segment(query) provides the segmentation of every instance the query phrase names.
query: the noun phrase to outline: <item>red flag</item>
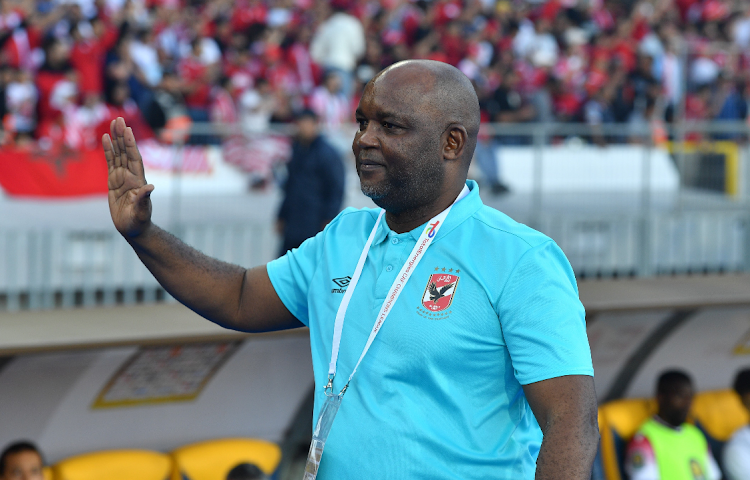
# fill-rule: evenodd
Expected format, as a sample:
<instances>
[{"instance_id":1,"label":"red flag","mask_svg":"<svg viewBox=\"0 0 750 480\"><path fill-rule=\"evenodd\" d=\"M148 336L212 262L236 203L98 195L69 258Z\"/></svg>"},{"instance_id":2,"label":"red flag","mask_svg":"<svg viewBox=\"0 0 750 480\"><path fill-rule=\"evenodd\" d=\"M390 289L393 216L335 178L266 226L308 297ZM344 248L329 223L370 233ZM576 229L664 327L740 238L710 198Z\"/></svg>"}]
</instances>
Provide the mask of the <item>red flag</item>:
<instances>
[{"instance_id":1,"label":"red flag","mask_svg":"<svg viewBox=\"0 0 750 480\"><path fill-rule=\"evenodd\" d=\"M0 185L7 194L20 196L43 197L71 197L108 193L107 183L108 171L103 152L99 150L76 151L62 148L48 151L34 149L0 148Z\"/></svg>"}]
</instances>

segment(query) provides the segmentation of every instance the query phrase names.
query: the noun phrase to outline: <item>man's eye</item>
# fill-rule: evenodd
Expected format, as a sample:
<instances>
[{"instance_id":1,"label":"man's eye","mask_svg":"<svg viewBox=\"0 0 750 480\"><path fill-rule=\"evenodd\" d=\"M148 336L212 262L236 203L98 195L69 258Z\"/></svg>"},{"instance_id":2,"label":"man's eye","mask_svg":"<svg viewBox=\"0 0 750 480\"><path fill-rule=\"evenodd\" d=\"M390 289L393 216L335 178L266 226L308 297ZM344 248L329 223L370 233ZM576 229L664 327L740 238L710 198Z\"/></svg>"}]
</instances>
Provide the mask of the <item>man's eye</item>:
<instances>
[{"instance_id":1,"label":"man's eye","mask_svg":"<svg viewBox=\"0 0 750 480\"><path fill-rule=\"evenodd\" d=\"M365 120L358 120L359 126L359 130L362 131L366 129L367 125L367 121Z\"/></svg>"},{"instance_id":2,"label":"man's eye","mask_svg":"<svg viewBox=\"0 0 750 480\"><path fill-rule=\"evenodd\" d=\"M389 129L399 128L398 127L398 126L388 122L383 122L382 124L384 128Z\"/></svg>"}]
</instances>

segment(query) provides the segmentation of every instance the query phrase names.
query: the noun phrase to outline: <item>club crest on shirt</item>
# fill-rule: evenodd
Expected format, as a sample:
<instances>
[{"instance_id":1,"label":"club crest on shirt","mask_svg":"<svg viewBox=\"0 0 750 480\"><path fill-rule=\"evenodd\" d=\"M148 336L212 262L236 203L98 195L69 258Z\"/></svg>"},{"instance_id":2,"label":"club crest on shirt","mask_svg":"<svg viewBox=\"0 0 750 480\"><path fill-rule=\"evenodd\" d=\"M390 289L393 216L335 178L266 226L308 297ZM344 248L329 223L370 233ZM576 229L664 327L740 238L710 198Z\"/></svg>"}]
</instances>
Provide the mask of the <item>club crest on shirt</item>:
<instances>
[{"instance_id":1,"label":"club crest on shirt","mask_svg":"<svg viewBox=\"0 0 750 480\"><path fill-rule=\"evenodd\" d=\"M422 305L428 310L434 312L441 311L447 309L451 304L457 288L459 277L455 275L444 273L431 274L428 280L422 299Z\"/></svg>"}]
</instances>

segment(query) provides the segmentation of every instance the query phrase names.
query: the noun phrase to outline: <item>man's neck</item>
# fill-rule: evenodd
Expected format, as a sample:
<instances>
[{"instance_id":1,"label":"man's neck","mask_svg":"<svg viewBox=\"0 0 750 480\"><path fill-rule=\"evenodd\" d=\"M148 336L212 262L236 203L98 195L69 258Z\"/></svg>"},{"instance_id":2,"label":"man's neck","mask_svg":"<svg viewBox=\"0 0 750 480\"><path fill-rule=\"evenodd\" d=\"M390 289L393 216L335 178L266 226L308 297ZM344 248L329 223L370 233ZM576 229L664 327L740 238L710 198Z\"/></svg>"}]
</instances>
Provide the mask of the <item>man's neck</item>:
<instances>
[{"instance_id":1,"label":"man's neck","mask_svg":"<svg viewBox=\"0 0 750 480\"><path fill-rule=\"evenodd\" d=\"M390 229L398 234L410 231L422 225L452 205L462 190L452 191L448 193L441 195L434 201L429 204L405 210L397 214L386 211L385 218Z\"/></svg>"},{"instance_id":2,"label":"man's neck","mask_svg":"<svg viewBox=\"0 0 750 480\"><path fill-rule=\"evenodd\" d=\"M654 419L659 423L665 426L675 430L680 430L681 426L680 424L676 426L667 421L663 419L660 415L656 414L655 416L654 414Z\"/></svg>"}]
</instances>

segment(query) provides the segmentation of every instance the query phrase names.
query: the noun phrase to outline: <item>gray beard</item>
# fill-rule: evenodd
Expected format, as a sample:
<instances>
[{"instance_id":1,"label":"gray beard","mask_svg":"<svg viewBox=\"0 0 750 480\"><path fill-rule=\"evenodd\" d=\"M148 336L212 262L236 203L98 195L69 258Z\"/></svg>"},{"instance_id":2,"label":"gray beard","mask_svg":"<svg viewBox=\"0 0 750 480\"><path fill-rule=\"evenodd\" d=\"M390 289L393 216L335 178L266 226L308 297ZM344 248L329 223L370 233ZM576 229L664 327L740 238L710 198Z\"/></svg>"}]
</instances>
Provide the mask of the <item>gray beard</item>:
<instances>
[{"instance_id":1,"label":"gray beard","mask_svg":"<svg viewBox=\"0 0 750 480\"><path fill-rule=\"evenodd\" d=\"M439 163L429 161L425 158L419 158L418 163L412 171L413 176L384 182L377 185L370 185L360 184L362 193L371 199L378 206L393 214L398 214L404 211L430 203L439 195L438 189L442 186L445 173L442 167Z\"/></svg>"},{"instance_id":2,"label":"gray beard","mask_svg":"<svg viewBox=\"0 0 750 480\"><path fill-rule=\"evenodd\" d=\"M392 185L390 183L382 185L366 185L361 183L361 190L363 194L371 199L377 203L377 200L381 199L387 196L392 189Z\"/></svg>"}]
</instances>

